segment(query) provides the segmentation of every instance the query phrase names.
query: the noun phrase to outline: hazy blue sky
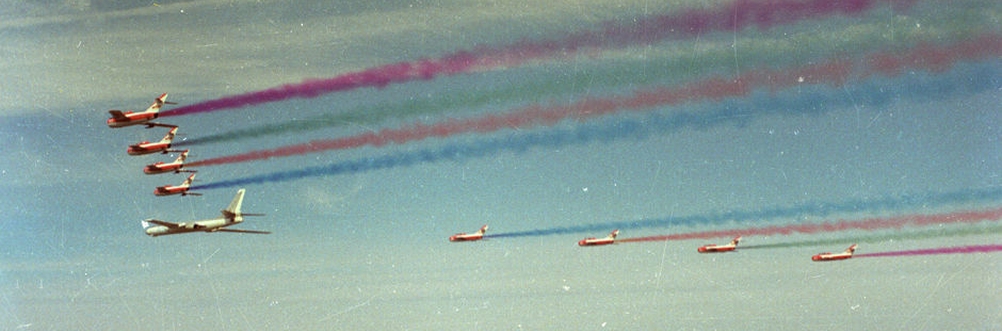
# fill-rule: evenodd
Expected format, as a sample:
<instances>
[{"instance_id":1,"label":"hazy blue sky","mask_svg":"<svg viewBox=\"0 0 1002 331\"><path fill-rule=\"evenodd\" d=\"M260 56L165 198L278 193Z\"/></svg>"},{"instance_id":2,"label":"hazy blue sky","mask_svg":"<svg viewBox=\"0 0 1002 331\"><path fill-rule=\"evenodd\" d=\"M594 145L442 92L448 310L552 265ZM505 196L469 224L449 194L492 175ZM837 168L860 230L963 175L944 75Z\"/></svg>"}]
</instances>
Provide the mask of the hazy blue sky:
<instances>
[{"instance_id":1,"label":"hazy blue sky","mask_svg":"<svg viewBox=\"0 0 1002 331\"><path fill-rule=\"evenodd\" d=\"M998 210L1002 195L1002 43L1001 6L993 1L859 1L852 12L808 11L795 0L734 6L724 1L569 1L565 2L375 1L352 3L261 1L17 1L0 6L0 150L0 330L424 329L1002 329L1000 253L861 258L829 263L811 263L813 253L842 250L856 241L862 253L1000 243L998 218L958 223L958 211ZM202 197L154 197L153 187L182 182L183 174L143 175L143 166L175 155L128 156L127 145L160 138L167 129L107 128L108 109L145 109L159 93L169 92L167 111L288 84L290 89L359 72L399 75L392 83L159 119L177 126L193 161L336 138L453 122L449 134L428 139L197 168ZM918 215L944 215L936 225L746 237L735 254L696 254L697 246L731 239L650 241L580 249L575 242L619 228L623 238ZM143 233L139 221L150 218L179 222L216 217L240 187L247 190L243 211L263 214L236 227L274 232L269 235L200 233L152 238ZM469 243L448 243L450 234L474 231L485 223L496 237ZM393 64L439 61L428 80ZM461 54L484 61L470 68L449 61ZM693 16L718 19L698 26ZM482 129L466 131L478 119Z\"/></svg>"}]
</instances>

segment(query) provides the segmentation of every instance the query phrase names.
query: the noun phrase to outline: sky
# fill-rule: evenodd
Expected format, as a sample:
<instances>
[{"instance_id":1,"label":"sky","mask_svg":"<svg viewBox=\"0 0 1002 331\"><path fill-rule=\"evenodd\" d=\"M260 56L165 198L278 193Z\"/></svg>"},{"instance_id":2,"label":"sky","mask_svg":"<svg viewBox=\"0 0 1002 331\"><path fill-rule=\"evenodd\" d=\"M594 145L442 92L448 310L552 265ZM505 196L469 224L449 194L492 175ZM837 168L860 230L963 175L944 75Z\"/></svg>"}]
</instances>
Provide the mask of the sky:
<instances>
[{"instance_id":1,"label":"sky","mask_svg":"<svg viewBox=\"0 0 1002 331\"><path fill-rule=\"evenodd\" d=\"M0 330L425 329L1002 329L999 235L1002 230L1002 108L1002 6L993 1L821 1L815 0L731 1L377 1L355 2L38 0L0 4L0 91L0 194ZM142 166L175 158L177 153L129 156L126 146L165 135L167 128L107 128L108 109L141 111L165 91L169 96L158 122L179 126L176 148L190 149L189 166L197 171L196 196L154 197L154 187L179 184L187 174L144 175ZM233 227L272 234L201 233L148 237L139 223L146 218L180 222L216 217L240 188L246 189L243 211L266 214ZM698 254L699 245L728 242L735 234L744 236L735 253ZM842 250L858 243L855 259L812 263L811 255ZM447 237L486 225L491 226L484 240L452 244ZM579 248L578 239L601 236L619 228L618 244Z\"/></svg>"}]
</instances>

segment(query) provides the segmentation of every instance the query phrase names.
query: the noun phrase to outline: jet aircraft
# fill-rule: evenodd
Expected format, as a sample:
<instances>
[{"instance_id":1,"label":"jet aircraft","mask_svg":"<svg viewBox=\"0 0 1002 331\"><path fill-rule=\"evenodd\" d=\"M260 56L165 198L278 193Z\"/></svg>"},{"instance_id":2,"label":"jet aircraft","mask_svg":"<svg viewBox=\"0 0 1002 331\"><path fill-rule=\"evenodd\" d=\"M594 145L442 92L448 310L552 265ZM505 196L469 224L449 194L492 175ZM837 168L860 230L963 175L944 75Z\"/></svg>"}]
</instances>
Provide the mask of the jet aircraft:
<instances>
[{"instance_id":1,"label":"jet aircraft","mask_svg":"<svg viewBox=\"0 0 1002 331\"><path fill-rule=\"evenodd\" d=\"M169 150L172 144L172 140L176 134L178 129L175 125L159 142L154 142L144 141L140 143L128 146L127 153L130 155L141 155L155 153L159 152L165 154L173 151Z\"/></svg>"},{"instance_id":2,"label":"jet aircraft","mask_svg":"<svg viewBox=\"0 0 1002 331\"><path fill-rule=\"evenodd\" d=\"M851 258L857 246L858 245L854 244L849 247L842 253L834 253L826 252L822 253L812 256L812 261L827 261L842 260Z\"/></svg>"},{"instance_id":3,"label":"jet aircraft","mask_svg":"<svg viewBox=\"0 0 1002 331\"><path fill-rule=\"evenodd\" d=\"M592 237L581 240L578 243L579 246L592 246L607 245L615 243L615 239L619 232L618 228L617 230L613 230L610 234L603 238L598 238Z\"/></svg>"},{"instance_id":4,"label":"jet aircraft","mask_svg":"<svg viewBox=\"0 0 1002 331\"><path fill-rule=\"evenodd\" d=\"M231 229L227 227L244 222L244 216L262 216L265 214L250 214L240 212L245 190L241 188L226 209L222 210L222 218L179 223L175 223L151 219L141 221L146 234L153 237L164 235L178 234L194 232L227 232L261 234L267 234L271 232L249 230Z\"/></svg>"},{"instance_id":5,"label":"jet aircraft","mask_svg":"<svg viewBox=\"0 0 1002 331\"><path fill-rule=\"evenodd\" d=\"M188 150L184 150L173 162L167 163L160 161L153 164L148 165L143 169L144 173L149 175L158 174L169 172L179 173L186 170L182 170L183 166L188 154Z\"/></svg>"},{"instance_id":6,"label":"jet aircraft","mask_svg":"<svg viewBox=\"0 0 1002 331\"><path fill-rule=\"evenodd\" d=\"M172 185L163 186L157 187L154 191L155 196L166 196L179 194L182 196L192 195L195 196L199 196L202 194L198 193L188 192L191 184L194 180L196 174L192 173L182 184L176 186Z\"/></svg>"},{"instance_id":7,"label":"jet aircraft","mask_svg":"<svg viewBox=\"0 0 1002 331\"><path fill-rule=\"evenodd\" d=\"M488 225L483 225L477 232L472 234L460 233L454 235L449 237L449 241L453 242L462 241L474 241L481 240L488 228Z\"/></svg>"},{"instance_id":8,"label":"jet aircraft","mask_svg":"<svg viewBox=\"0 0 1002 331\"><path fill-rule=\"evenodd\" d=\"M166 102L167 93L163 93L162 95L155 99L154 103L142 112L137 112L129 111L123 112L120 110L108 110L112 117L107 120L107 125L112 128L117 128L135 125L146 125L148 129L157 126L165 126L170 127L171 125L156 123L150 121L159 117L159 111L164 104L177 104L173 102Z\"/></svg>"},{"instance_id":9,"label":"jet aircraft","mask_svg":"<svg viewBox=\"0 0 1002 331\"><path fill-rule=\"evenodd\" d=\"M700 253L727 252L736 250L736 247L741 239L741 236L737 236L729 243L724 245L708 244L700 247L696 250Z\"/></svg>"}]
</instances>

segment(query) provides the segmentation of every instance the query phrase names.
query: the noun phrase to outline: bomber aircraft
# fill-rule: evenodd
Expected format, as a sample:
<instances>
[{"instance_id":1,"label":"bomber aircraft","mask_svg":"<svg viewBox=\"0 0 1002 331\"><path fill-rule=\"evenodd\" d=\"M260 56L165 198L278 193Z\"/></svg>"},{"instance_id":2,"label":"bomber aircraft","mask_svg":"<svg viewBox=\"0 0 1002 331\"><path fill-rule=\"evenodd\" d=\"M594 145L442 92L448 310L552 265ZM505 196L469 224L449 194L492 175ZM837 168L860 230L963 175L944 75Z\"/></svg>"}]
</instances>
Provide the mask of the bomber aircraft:
<instances>
[{"instance_id":1,"label":"bomber aircraft","mask_svg":"<svg viewBox=\"0 0 1002 331\"><path fill-rule=\"evenodd\" d=\"M153 237L164 235L178 234L196 232L227 232L261 234L268 234L271 232L263 231L232 229L227 227L244 222L244 216L264 216L264 214L250 214L240 212L245 190L241 188L227 208L221 211L223 217L214 219L177 223L168 222L154 219L149 219L142 221L143 228L146 234Z\"/></svg>"}]
</instances>

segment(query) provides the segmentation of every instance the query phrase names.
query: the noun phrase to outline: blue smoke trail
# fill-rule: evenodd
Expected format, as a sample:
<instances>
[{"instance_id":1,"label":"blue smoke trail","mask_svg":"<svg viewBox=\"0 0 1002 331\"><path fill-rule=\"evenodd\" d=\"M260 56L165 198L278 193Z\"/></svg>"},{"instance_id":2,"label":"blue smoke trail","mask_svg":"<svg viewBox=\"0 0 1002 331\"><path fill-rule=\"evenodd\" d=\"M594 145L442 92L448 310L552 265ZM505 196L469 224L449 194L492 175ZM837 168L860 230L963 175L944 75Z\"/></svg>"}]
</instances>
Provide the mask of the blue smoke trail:
<instances>
[{"instance_id":1,"label":"blue smoke trail","mask_svg":"<svg viewBox=\"0 0 1002 331\"><path fill-rule=\"evenodd\" d=\"M570 128L554 128L529 132L512 133L503 137L484 138L470 143L452 143L438 147L287 171L276 172L195 186L191 190L202 190L295 180L310 177L350 174L449 160L460 161L492 155L502 151L521 153L533 147L555 148L599 142L605 142L628 138L641 139L653 134L667 134L679 132L687 128L700 130L726 124L743 126L760 116L818 114L846 107L863 105L880 107L902 98L918 101L936 100L949 95L967 95L998 88L998 77L1002 77L1002 68L992 63L961 66L942 75L924 74L908 75L906 80L876 79L839 89L825 86L802 87L800 92L790 92L773 95L762 90L747 98L737 99L733 98L710 105L701 106L692 111L673 111L668 114L651 114L642 119L614 118L578 124Z\"/></svg>"}]
</instances>

